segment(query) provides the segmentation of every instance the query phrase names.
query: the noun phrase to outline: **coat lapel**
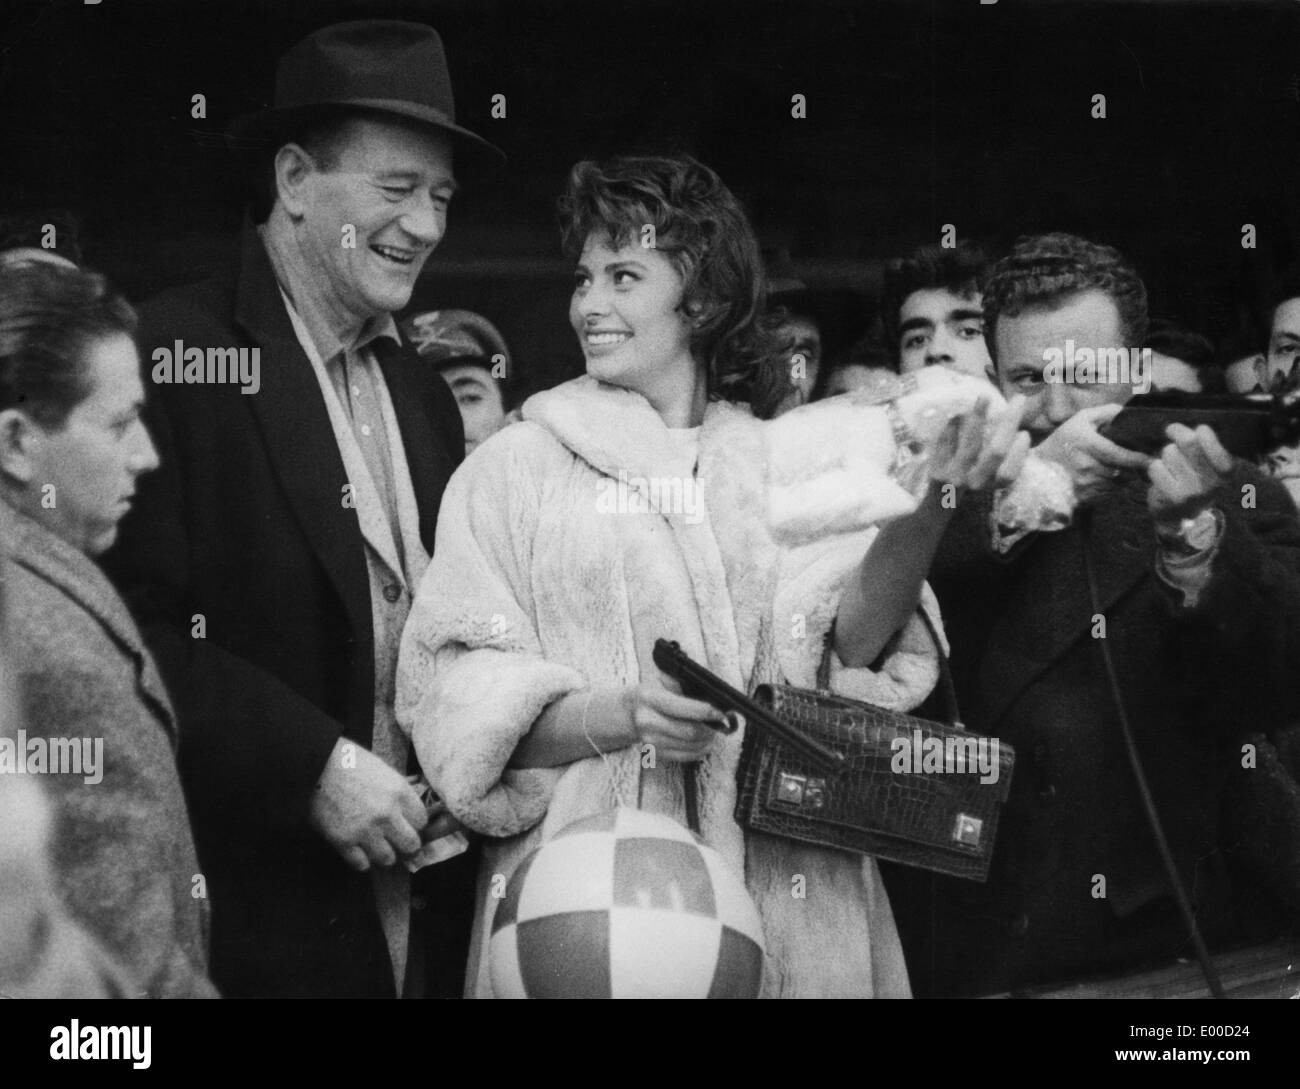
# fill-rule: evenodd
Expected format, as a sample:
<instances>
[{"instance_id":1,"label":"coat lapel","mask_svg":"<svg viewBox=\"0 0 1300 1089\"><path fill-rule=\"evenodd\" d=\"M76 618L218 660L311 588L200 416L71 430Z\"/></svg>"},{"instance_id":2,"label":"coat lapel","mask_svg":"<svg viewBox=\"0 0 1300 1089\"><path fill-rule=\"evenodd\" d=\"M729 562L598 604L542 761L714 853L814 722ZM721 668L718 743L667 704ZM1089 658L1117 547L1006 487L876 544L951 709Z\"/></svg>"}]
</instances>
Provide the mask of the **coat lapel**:
<instances>
[{"instance_id":1,"label":"coat lapel","mask_svg":"<svg viewBox=\"0 0 1300 1089\"><path fill-rule=\"evenodd\" d=\"M419 512L419 531L426 553L431 554L433 550L440 498L454 468L444 449L434 442L432 426L422 407L422 403L412 378L409 350L382 339L374 342L375 354L389 391Z\"/></svg>"},{"instance_id":2,"label":"coat lapel","mask_svg":"<svg viewBox=\"0 0 1300 1089\"><path fill-rule=\"evenodd\" d=\"M990 652L983 670L983 690L990 693L987 719L991 730L1022 693L1081 640L1092 637L1094 609L1083 567L1084 547L1096 583L1101 611L1105 615L1152 571L1155 541L1145 502L1145 481L1137 479L1079 516L1076 525L1058 533L1044 535L1013 563L1024 565L1024 574L1012 583L1012 592L989 638Z\"/></svg>"},{"instance_id":3,"label":"coat lapel","mask_svg":"<svg viewBox=\"0 0 1300 1089\"><path fill-rule=\"evenodd\" d=\"M312 548L335 587L362 642L368 643L372 628L364 546L356 508L343 506L344 487L349 481L315 374L295 335L269 261L257 232L249 226L243 234L235 303L235 320L264 351L261 390L249 399L277 476Z\"/></svg>"}]
</instances>

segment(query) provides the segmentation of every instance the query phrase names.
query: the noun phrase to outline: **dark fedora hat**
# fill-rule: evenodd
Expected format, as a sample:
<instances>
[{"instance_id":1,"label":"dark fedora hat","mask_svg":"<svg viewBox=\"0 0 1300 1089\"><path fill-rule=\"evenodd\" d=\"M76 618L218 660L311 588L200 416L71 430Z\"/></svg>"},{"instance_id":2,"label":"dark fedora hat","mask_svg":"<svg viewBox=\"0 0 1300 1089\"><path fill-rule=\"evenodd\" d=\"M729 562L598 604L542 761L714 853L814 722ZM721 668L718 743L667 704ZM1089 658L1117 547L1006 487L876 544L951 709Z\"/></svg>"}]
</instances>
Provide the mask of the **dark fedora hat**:
<instances>
[{"instance_id":1,"label":"dark fedora hat","mask_svg":"<svg viewBox=\"0 0 1300 1089\"><path fill-rule=\"evenodd\" d=\"M330 25L315 31L289 49L278 62L273 104L267 109L235 119L226 131L231 147L261 146L287 134L302 122L333 111L350 109L383 113L428 125L456 139L459 143L486 152L502 161L506 158L499 148L455 122L453 93L442 41L435 29L422 24L392 20L361 20Z\"/></svg>"}]
</instances>

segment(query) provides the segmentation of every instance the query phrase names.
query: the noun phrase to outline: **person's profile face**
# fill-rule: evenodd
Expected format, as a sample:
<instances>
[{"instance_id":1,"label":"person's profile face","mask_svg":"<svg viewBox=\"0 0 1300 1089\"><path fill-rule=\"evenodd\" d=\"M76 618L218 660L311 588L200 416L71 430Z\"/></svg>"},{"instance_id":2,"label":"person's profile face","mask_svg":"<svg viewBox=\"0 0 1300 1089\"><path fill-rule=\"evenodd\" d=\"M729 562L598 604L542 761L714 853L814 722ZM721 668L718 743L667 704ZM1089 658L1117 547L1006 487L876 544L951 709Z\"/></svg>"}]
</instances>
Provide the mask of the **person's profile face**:
<instances>
[{"instance_id":1,"label":"person's profile face","mask_svg":"<svg viewBox=\"0 0 1300 1089\"><path fill-rule=\"evenodd\" d=\"M1077 348L1101 349L1123 347L1120 316L1114 301L1102 291L1088 291L1069 296L1053 309L1041 305L1029 307L1016 316L1000 315L996 325L997 369L999 384L1008 399L1019 392L1026 398L1022 425L1037 443L1080 410L1104 404L1125 402L1133 393L1132 383L1100 381L1046 380L1044 373L1051 350L1066 355L1068 340Z\"/></svg>"},{"instance_id":2,"label":"person's profile face","mask_svg":"<svg viewBox=\"0 0 1300 1089\"><path fill-rule=\"evenodd\" d=\"M796 404L803 404L809 400L821 366L823 348L820 327L814 319L805 315L793 314L776 328L776 334L782 342L789 345L785 353L790 377L790 383Z\"/></svg>"},{"instance_id":3,"label":"person's profile face","mask_svg":"<svg viewBox=\"0 0 1300 1089\"><path fill-rule=\"evenodd\" d=\"M499 385L484 366L468 364L442 368L440 372L450 387L459 407L465 431L465 450L466 456L485 440L505 425L507 419Z\"/></svg>"},{"instance_id":4,"label":"person's profile face","mask_svg":"<svg viewBox=\"0 0 1300 1089\"><path fill-rule=\"evenodd\" d=\"M680 310L684 281L671 260L656 249L642 247L635 239L618 249L611 248L609 238L593 234L587 239L577 265L569 318L585 357L589 376L641 393L657 405L670 389L694 386L697 368L690 349L690 323Z\"/></svg>"},{"instance_id":5,"label":"person's profile face","mask_svg":"<svg viewBox=\"0 0 1300 1089\"><path fill-rule=\"evenodd\" d=\"M419 273L445 233L449 204L455 189L451 141L438 133L370 119L350 121L336 167L327 171L313 165L303 185L300 229L305 254L323 278L329 306L360 321L408 305Z\"/></svg>"},{"instance_id":6,"label":"person's profile face","mask_svg":"<svg viewBox=\"0 0 1300 1089\"><path fill-rule=\"evenodd\" d=\"M34 500L27 512L63 540L93 558L107 550L116 539L118 523L130 508L138 477L158 466L157 454L140 415L145 400L135 342L125 335L114 335L91 343L84 365L90 393L72 409L61 426L49 430L36 423L32 455L33 477L25 483Z\"/></svg>"},{"instance_id":7,"label":"person's profile face","mask_svg":"<svg viewBox=\"0 0 1300 1089\"><path fill-rule=\"evenodd\" d=\"M1275 308L1271 324L1266 361L1266 383L1270 384L1294 376L1297 359L1300 355L1300 296L1285 301Z\"/></svg>"},{"instance_id":8,"label":"person's profile face","mask_svg":"<svg viewBox=\"0 0 1300 1089\"><path fill-rule=\"evenodd\" d=\"M898 352L901 373L910 373L932 365L942 365L976 377L985 377L991 362L983 333L984 326L981 294L964 296L943 288L927 288L911 293L900 307Z\"/></svg>"}]
</instances>

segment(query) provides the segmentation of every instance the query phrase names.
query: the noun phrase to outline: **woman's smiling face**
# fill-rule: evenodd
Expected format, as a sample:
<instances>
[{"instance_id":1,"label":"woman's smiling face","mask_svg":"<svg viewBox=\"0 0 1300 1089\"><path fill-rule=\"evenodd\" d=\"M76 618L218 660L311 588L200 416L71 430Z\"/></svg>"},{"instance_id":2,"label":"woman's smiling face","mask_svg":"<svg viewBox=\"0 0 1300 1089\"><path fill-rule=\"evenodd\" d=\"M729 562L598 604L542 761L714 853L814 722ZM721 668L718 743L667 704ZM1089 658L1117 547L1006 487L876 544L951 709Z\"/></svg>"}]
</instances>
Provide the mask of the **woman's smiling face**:
<instances>
[{"instance_id":1,"label":"woman's smiling face","mask_svg":"<svg viewBox=\"0 0 1300 1089\"><path fill-rule=\"evenodd\" d=\"M697 379L697 365L690 351L690 323L679 310L685 282L671 260L656 249L642 247L635 239L615 250L607 236L594 233L586 240L575 274L575 286L570 306L570 319L585 356L589 376L640 393L656 405L666 399L671 391L691 388Z\"/></svg>"}]
</instances>

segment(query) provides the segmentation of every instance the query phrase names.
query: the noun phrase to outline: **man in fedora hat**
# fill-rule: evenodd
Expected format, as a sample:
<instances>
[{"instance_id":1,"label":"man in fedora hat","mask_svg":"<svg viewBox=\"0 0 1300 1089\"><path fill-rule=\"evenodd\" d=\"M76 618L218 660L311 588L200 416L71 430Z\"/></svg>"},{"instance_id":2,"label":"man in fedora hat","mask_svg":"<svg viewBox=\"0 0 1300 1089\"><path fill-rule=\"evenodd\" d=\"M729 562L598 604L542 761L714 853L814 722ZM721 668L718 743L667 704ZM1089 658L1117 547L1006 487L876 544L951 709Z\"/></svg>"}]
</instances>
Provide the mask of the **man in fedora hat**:
<instances>
[{"instance_id":1,"label":"man in fedora hat","mask_svg":"<svg viewBox=\"0 0 1300 1089\"><path fill-rule=\"evenodd\" d=\"M273 108L231 127L239 142L263 141L269 158L267 207L246 222L232 270L207 282L166 292L142 308L140 344L154 376L147 415L164 467L140 493L110 563L141 621L181 710L181 772L191 804L206 891L213 901L213 978L231 996L377 996L459 994L470 918L473 860L462 856L409 874L405 863L438 839L444 857L464 845L453 820L406 778L416 769L392 711L399 634L432 549L440 495L463 453L462 424L448 388L403 339L391 315L408 304L418 273L442 237L463 154L501 154L457 123L441 40L428 26L394 21L360 21L325 27L292 47L279 62ZM233 350L261 365L257 391L215 380L212 361Z\"/></svg>"}]
</instances>

